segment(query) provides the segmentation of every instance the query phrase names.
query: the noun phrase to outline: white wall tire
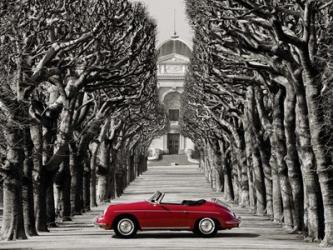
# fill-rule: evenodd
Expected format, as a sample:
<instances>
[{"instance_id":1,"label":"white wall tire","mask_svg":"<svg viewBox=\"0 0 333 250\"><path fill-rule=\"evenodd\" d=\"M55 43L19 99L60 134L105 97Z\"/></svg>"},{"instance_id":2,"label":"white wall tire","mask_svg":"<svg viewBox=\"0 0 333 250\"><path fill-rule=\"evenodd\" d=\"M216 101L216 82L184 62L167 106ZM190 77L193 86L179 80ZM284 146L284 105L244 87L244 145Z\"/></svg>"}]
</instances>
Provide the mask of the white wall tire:
<instances>
[{"instance_id":1,"label":"white wall tire","mask_svg":"<svg viewBox=\"0 0 333 250\"><path fill-rule=\"evenodd\" d=\"M200 235L208 237L210 236L214 236L217 232L217 226L214 220L210 218L204 218L200 220L199 221L197 226L197 230L196 230Z\"/></svg>"},{"instance_id":2,"label":"white wall tire","mask_svg":"<svg viewBox=\"0 0 333 250\"><path fill-rule=\"evenodd\" d=\"M124 238L128 238L132 237L136 234L137 230L137 226L135 221L131 218L127 217L123 217L118 220L114 228L115 234L120 237Z\"/></svg>"}]
</instances>

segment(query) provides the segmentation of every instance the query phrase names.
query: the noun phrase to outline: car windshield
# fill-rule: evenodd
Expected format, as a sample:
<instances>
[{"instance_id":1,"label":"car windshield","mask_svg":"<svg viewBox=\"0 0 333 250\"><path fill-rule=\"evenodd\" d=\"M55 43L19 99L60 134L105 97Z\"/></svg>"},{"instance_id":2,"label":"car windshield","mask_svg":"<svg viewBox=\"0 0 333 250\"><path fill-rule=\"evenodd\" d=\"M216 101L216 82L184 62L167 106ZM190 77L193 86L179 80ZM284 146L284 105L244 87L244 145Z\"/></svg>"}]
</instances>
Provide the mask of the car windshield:
<instances>
[{"instance_id":1,"label":"car windshield","mask_svg":"<svg viewBox=\"0 0 333 250\"><path fill-rule=\"evenodd\" d=\"M162 193L158 191L157 190L149 200L148 198L148 201L153 202L157 202L160 198L162 194Z\"/></svg>"}]
</instances>

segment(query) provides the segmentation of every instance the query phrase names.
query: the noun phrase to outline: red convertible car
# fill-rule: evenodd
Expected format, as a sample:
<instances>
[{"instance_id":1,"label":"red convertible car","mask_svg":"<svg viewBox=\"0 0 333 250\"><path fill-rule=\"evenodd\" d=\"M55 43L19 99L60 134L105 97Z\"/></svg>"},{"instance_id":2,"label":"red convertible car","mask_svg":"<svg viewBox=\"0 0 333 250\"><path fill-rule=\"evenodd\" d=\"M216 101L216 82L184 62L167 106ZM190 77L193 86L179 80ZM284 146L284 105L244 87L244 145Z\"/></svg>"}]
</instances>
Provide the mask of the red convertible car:
<instances>
[{"instance_id":1,"label":"red convertible car","mask_svg":"<svg viewBox=\"0 0 333 250\"><path fill-rule=\"evenodd\" d=\"M149 200L137 202L118 204L110 204L105 210L103 216L96 218L96 224L105 229L114 230L115 234L120 237L127 238L134 236L138 230L190 230L202 236L212 236L216 234L218 230L230 229L234 227L238 227L240 223L240 218L225 205L224 203L217 199L212 199L212 201L200 200L184 200L180 203L163 203L164 193L157 191Z\"/></svg>"}]
</instances>

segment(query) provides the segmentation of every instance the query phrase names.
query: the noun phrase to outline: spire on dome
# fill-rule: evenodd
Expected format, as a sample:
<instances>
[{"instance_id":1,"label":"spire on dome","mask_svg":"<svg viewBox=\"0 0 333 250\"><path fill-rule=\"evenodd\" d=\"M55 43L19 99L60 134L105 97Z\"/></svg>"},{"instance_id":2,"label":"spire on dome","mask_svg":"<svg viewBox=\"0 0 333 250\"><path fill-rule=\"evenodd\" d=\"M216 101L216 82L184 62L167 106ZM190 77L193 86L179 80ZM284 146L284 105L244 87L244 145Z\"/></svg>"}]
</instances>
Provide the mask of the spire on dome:
<instances>
[{"instance_id":1,"label":"spire on dome","mask_svg":"<svg viewBox=\"0 0 333 250\"><path fill-rule=\"evenodd\" d=\"M177 36L176 25L176 9L174 9L174 32L172 37L170 38L175 39L179 38L178 34Z\"/></svg>"}]
</instances>

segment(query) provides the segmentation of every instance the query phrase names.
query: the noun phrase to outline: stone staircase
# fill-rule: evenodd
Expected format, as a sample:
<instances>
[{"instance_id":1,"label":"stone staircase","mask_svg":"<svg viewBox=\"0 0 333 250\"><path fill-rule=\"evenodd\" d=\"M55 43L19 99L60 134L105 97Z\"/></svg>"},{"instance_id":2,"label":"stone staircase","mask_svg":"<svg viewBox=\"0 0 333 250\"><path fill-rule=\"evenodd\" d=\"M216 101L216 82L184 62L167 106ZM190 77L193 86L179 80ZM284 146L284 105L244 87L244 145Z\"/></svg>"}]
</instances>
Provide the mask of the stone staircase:
<instances>
[{"instance_id":1,"label":"stone staircase","mask_svg":"<svg viewBox=\"0 0 333 250\"><path fill-rule=\"evenodd\" d=\"M148 161L148 165L151 166L162 166L181 165L193 165L193 163L189 162L186 155L184 154L174 154L170 155L161 155L159 160L155 161Z\"/></svg>"},{"instance_id":2,"label":"stone staircase","mask_svg":"<svg viewBox=\"0 0 333 250\"><path fill-rule=\"evenodd\" d=\"M157 190L168 193L164 198L168 201L179 201L185 199L195 199L216 197L216 193L212 191L210 184L206 180L205 176L200 171L198 165L194 165L164 166L157 166L149 167L147 172L144 173L128 186L120 197L111 201L115 203L148 199Z\"/></svg>"}]
</instances>

